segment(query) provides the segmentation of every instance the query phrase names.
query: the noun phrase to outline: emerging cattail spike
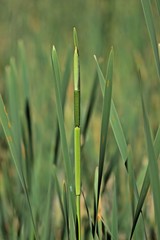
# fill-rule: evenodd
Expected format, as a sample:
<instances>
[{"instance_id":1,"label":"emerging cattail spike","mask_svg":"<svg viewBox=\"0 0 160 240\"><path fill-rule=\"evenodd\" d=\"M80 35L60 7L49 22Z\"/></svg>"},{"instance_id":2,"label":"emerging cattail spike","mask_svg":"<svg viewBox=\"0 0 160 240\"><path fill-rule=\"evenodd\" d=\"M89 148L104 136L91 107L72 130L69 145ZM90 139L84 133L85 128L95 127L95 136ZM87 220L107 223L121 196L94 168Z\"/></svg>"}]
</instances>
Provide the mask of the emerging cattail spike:
<instances>
[{"instance_id":1,"label":"emerging cattail spike","mask_svg":"<svg viewBox=\"0 0 160 240\"><path fill-rule=\"evenodd\" d=\"M79 64L79 58L78 51L77 47L75 47L74 56L74 90L80 90L80 79Z\"/></svg>"}]
</instances>

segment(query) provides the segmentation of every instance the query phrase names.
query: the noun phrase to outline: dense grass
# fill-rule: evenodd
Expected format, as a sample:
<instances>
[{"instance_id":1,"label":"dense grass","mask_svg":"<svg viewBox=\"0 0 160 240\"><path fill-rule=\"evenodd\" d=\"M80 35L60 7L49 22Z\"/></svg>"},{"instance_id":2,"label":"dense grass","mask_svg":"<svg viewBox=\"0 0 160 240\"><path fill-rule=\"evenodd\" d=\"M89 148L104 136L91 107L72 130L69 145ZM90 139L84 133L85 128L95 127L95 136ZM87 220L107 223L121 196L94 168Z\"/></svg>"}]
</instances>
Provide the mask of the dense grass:
<instances>
[{"instance_id":1,"label":"dense grass","mask_svg":"<svg viewBox=\"0 0 160 240\"><path fill-rule=\"evenodd\" d=\"M159 1L153 1L152 6L149 0L135 1L127 5L122 1L81 1L73 2L69 0L66 8L66 2L53 0L46 3L31 3L15 1L13 6L10 1L5 1L4 10L0 9L1 22L0 29L3 36L0 40L1 46L0 51L1 75L0 122L1 120L0 136L0 239L7 239L146 239L160 239L160 211L159 207L160 195L159 168L158 163L160 151L160 114L159 110L160 96L160 65L158 48L159 30ZM73 62L74 54L74 47L78 47L80 66L81 93L81 118L74 121L74 92L75 88L73 80L78 72ZM72 38L73 25L77 27L79 40L74 33L74 42ZM81 132L81 154L79 143ZM75 158L79 160L74 162Z\"/></svg>"}]
</instances>

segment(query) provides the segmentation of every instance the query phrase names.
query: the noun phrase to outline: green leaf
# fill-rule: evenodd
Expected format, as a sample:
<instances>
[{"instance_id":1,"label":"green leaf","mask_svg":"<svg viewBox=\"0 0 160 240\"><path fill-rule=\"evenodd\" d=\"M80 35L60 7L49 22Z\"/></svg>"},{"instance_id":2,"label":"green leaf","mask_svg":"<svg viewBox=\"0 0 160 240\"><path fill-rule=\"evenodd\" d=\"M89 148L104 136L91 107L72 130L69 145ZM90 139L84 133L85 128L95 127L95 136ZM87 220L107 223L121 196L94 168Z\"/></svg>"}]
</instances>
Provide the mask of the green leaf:
<instances>
[{"instance_id":1,"label":"green leaf","mask_svg":"<svg viewBox=\"0 0 160 240\"><path fill-rule=\"evenodd\" d=\"M158 159L160 152L160 146L159 148L160 144L160 125L159 125L156 135L154 143L154 148L156 159Z\"/></svg>"},{"instance_id":2,"label":"green leaf","mask_svg":"<svg viewBox=\"0 0 160 240\"><path fill-rule=\"evenodd\" d=\"M59 202L63 217L64 222L62 231L68 230L67 231L68 239L75 239L75 227L73 219L73 215L72 211L69 210L72 209L72 202L68 197L68 189L65 182L63 182L63 197L62 199L61 194L62 196L60 186L57 178L56 169L57 169L55 165L53 168L53 176L55 183L56 190L58 195Z\"/></svg>"},{"instance_id":3,"label":"green leaf","mask_svg":"<svg viewBox=\"0 0 160 240\"><path fill-rule=\"evenodd\" d=\"M52 54L52 62L54 74L54 84L55 88L56 104L56 108L59 126L61 140L63 157L64 160L65 172L67 179L67 183L69 187L69 188L73 190L73 182L74 184L73 178L73 174L69 153L67 142L65 129L64 124L64 120L62 107L61 98L61 89L60 82L61 84L60 75L60 71L59 66L58 59L55 47L53 45Z\"/></svg>"},{"instance_id":4,"label":"green leaf","mask_svg":"<svg viewBox=\"0 0 160 240\"><path fill-rule=\"evenodd\" d=\"M0 121L2 125L6 138L8 143L11 155L16 169L20 182L26 196L26 198L28 205L32 222L34 230L36 240L37 238L38 240L38 236L36 227L34 219L31 205L28 192L23 173L19 167L17 160L18 156L18 155L15 143L14 141L13 134L12 130L14 126L12 125L11 124L10 120L1 96L0 97Z\"/></svg>"},{"instance_id":5,"label":"green leaf","mask_svg":"<svg viewBox=\"0 0 160 240\"><path fill-rule=\"evenodd\" d=\"M23 177L20 169L19 168L17 161L18 154L17 153L15 143L13 140L13 134L12 130L13 126L11 124L10 120L8 116L8 113L4 104L1 95L0 97L0 121L2 125L6 138L6 139L8 143L13 160L19 177L21 184L24 187L22 188L26 188L24 186Z\"/></svg>"},{"instance_id":6,"label":"green leaf","mask_svg":"<svg viewBox=\"0 0 160 240\"><path fill-rule=\"evenodd\" d=\"M98 183L97 202L97 207L96 211L98 211L98 208L100 193L102 178L104 162L106 148L106 144L108 133L108 131L110 116L111 99L112 93L112 85L113 67L113 49L111 49L111 50L108 61L107 72L107 76L105 82L105 86L103 103L102 118L101 127L100 146L99 158L98 173ZM103 75L101 75L101 72L98 63L96 59L97 66L97 70L99 75L99 79L104 79Z\"/></svg>"},{"instance_id":7,"label":"green leaf","mask_svg":"<svg viewBox=\"0 0 160 240\"><path fill-rule=\"evenodd\" d=\"M135 212L133 222L131 233L130 239L131 239L135 229L139 216L142 210L143 205L148 191L150 185L149 168L148 166L146 172L144 179L141 190L138 200L138 201ZM160 152L160 147L159 149L160 143L160 127L159 125L154 143L154 148L156 159L158 159Z\"/></svg>"},{"instance_id":8,"label":"green leaf","mask_svg":"<svg viewBox=\"0 0 160 240\"><path fill-rule=\"evenodd\" d=\"M101 90L104 97L105 86L105 83L106 81L100 67L97 60L96 56L94 54L95 62L96 60L97 71L100 83Z\"/></svg>"},{"instance_id":9,"label":"green leaf","mask_svg":"<svg viewBox=\"0 0 160 240\"><path fill-rule=\"evenodd\" d=\"M158 72L159 80L160 78L160 63L158 49L158 44L156 36L155 27L154 29L153 15L152 13L150 0L141 0L142 5L145 18L146 23L148 30L151 42L151 43L153 50L156 63L157 70ZM160 6L159 2L157 0L158 6Z\"/></svg>"},{"instance_id":10,"label":"green leaf","mask_svg":"<svg viewBox=\"0 0 160 240\"><path fill-rule=\"evenodd\" d=\"M155 154L154 149L151 133L150 127L146 111L142 94L142 91L141 94L141 99L143 112L144 126L146 138L147 148L149 163L149 172L150 176L151 188L153 193L153 197L155 216L155 222L157 223L158 233L158 238L160 238L160 206L159 202L160 198L160 185L159 176L158 165Z\"/></svg>"},{"instance_id":11,"label":"green leaf","mask_svg":"<svg viewBox=\"0 0 160 240\"><path fill-rule=\"evenodd\" d=\"M112 98L111 104L111 108L110 117L111 125L116 141L120 152L122 157L122 159L124 162L125 163L127 159L127 145L123 131L119 118L117 112L113 99ZM97 61L96 60L97 65L97 69L100 82L101 90L104 97L105 83L105 79L101 70L99 66Z\"/></svg>"},{"instance_id":12,"label":"green leaf","mask_svg":"<svg viewBox=\"0 0 160 240\"><path fill-rule=\"evenodd\" d=\"M61 94L61 100L63 113L64 115L64 108L66 99L66 95L68 87L71 69L71 51L68 52L70 53L68 53L65 65L65 68L62 81L63 85L62 83ZM60 146L60 138L59 125L58 127L57 125L56 132L56 137L54 149L54 154L53 163L56 164L57 164L59 148ZM58 122L57 124L58 125Z\"/></svg>"},{"instance_id":13,"label":"green leaf","mask_svg":"<svg viewBox=\"0 0 160 240\"><path fill-rule=\"evenodd\" d=\"M135 189L134 191L135 183L135 177L133 167L132 156L130 155L132 155L131 151L131 147L129 147L129 151L127 164L128 168L129 181L130 197L131 201L132 213L132 217L134 217L135 205L135 195L134 197Z\"/></svg>"},{"instance_id":14,"label":"green leaf","mask_svg":"<svg viewBox=\"0 0 160 240\"><path fill-rule=\"evenodd\" d=\"M137 222L140 214L142 210L143 205L148 191L150 184L149 167L148 165L146 172L142 186L141 191L139 196L138 201L135 212L133 222L131 233L130 239L132 238ZM158 128L154 143L154 150L156 159L158 159L160 152L160 125L159 128Z\"/></svg>"},{"instance_id":15,"label":"green leaf","mask_svg":"<svg viewBox=\"0 0 160 240\"><path fill-rule=\"evenodd\" d=\"M139 199L139 195L137 189L135 177L133 166L132 153L131 148L129 145L128 159L127 163L129 179L129 183L130 195L131 203L132 217L134 220L135 210L136 204ZM137 229L136 230L134 237L136 239L138 239L137 236L141 237L141 239L143 239L145 234L144 230L143 213L141 218ZM135 226L136 228L136 225Z\"/></svg>"},{"instance_id":16,"label":"green leaf","mask_svg":"<svg viewBox=\"0 0 160 240\"><path fill-rule=\"evenodd\" d=\"M116 141L121 155L122 159L125 165L127 158L127 145L123 130L119 119L117 111L115 107L115 105L112 99L111 112L111 125L115 138Z\"/></svg>"},{"instance_id":17,"label":"green leaf","mask_svg":"<svg viewBox=\"0 0 160 240\"><path fill-rule=\"evenodd\" d=\"M116 239L114 240L118 239L118 220L117 205L117 195L116 184L116 180L115 182L114 188L113 203L112 218L112 230L111 237L112 235L111 239Z\"/></svg>"},{"instance_id":18,"label":"green leaf","mask_svg":"<svg viewBox=\"0 0 160 240\"><path fill-rule=\"evenodd\" d=\"M54 75L54 83L56 102L56 107L58 122L59 126L61 143L62 149L63 158L64 162L65 172L67 180L67 185L68 189L67 193L69 194L72 208L72 212L75 219L76 213L76 211L74 197L74 184L73 171L69 154L68 146L67 142L65 129L64 125L64 121L62 105L61 100L61 84L60 72L57 54L55 47L53 45L52 54L52 63Z\"/></svg>"},{"instance_id":19,"label":"green leaf","mask_svg":"<svg viewBox=\"0 0 160 240\"><path fill-rule=\"evenodd\" d=\"M97 236L96 235L97 220L98 215L97 217L97 212L98 198L98 168L97 166L95 170L94 181L94 221L93 228L94 226L93 237Z\"/></svg>"},{"instance_id":20,"label":"green leaf","mask_svg":"<svg viewBox=\"0 0 160 240\"><path fill-rule=\"evenodd\" d=\"M69 206L67 194L67 191L65 181L63 184L63 203L64 209L65 223L67 230L68 239L70 239L70 235L69 224Z\"/></svg>"},{"instance_id":21,"label":"green leaf","mask_svg":"<svg viewBox=\"0 0 160 240\"><path fill-rule=\"evenodd\" d=\"M14 143L15 147L17 164L19 168L22 172L22 168L24 170L22 166L22 162L21 143L22 138L21 135L21 126L19 112L19 100L17 88L17 71L16 67L15 60L13 57L10 61L10 67L6 67L6 76L8 91L9 109L9 111L11 120L9 123L11 127L11 125L13 126L12 131L12 136Z\"/></svg>"},{"instance_id":22,"label":"green leaf","mask_svg":"<svg viewBox=\"0 0 160 240\"><path fill-rule=\"evenodd\" d=\"M157 8L160 15L160 0L156 0L157 6Z\"/></svg>"}]
</instances>

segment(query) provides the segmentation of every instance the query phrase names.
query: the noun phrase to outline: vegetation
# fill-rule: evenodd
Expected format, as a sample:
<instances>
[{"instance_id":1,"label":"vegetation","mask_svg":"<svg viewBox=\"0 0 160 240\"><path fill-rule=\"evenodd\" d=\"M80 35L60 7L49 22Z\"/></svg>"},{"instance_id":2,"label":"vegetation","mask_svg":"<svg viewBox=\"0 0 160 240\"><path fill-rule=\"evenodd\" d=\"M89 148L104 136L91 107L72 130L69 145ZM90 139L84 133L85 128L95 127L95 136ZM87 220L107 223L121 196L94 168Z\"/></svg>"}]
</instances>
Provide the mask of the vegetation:
<instances>
[{"instance_id":1,"label":"vegetation","mask_svg":"<svg viewBox=\"0 0 160 240\"><path fill-rule=\"evenodd\" d=\"M0 29L6 41L0 40L2 48L0 49L1 75L0 120L1 124L0 133L0 239L160 239L160 190L159 167L160 143L160 114L159 110L160 96L160 60L158 47L160 4L159 0L155 1L151 4L150 0L137 0L127 5L121 1L85 1L69 2L58 1L22 3L16 0L13 7L9 1L5 1L4 10L0 8L0 15L3 20ZM11 32L7 31L8 22L11 28ZM55 44L52 49L48 46Z\"/></svg>"}]
</instances>

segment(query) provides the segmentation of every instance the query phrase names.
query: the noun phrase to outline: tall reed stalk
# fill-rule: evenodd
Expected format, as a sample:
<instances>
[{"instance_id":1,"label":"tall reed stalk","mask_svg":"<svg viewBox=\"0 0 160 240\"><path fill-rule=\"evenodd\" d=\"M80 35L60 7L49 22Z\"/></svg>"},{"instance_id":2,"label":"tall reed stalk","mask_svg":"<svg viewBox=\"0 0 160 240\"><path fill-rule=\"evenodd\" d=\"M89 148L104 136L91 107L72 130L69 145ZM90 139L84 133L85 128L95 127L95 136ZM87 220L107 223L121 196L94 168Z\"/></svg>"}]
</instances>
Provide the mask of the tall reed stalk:
<instances>
[{"instance_id":1,"label":"tall reed stalk","mask_svg":"<svg viewBox=\"0 0 160 240\"><path fill-rule=\"evenodd\" d=\"M80 151L80 74L79 59L78 46L78 42L76 30L74 27L73 35L75 48L74 53L74 147L75 167L75 180L76 200L76 211L77 231L77 239L80 240L81 238L81 226L80 207L80 199L81 191L80 187L81 181L81 165L80 158L81 160Z\"/></svg>"}]
</instances>

